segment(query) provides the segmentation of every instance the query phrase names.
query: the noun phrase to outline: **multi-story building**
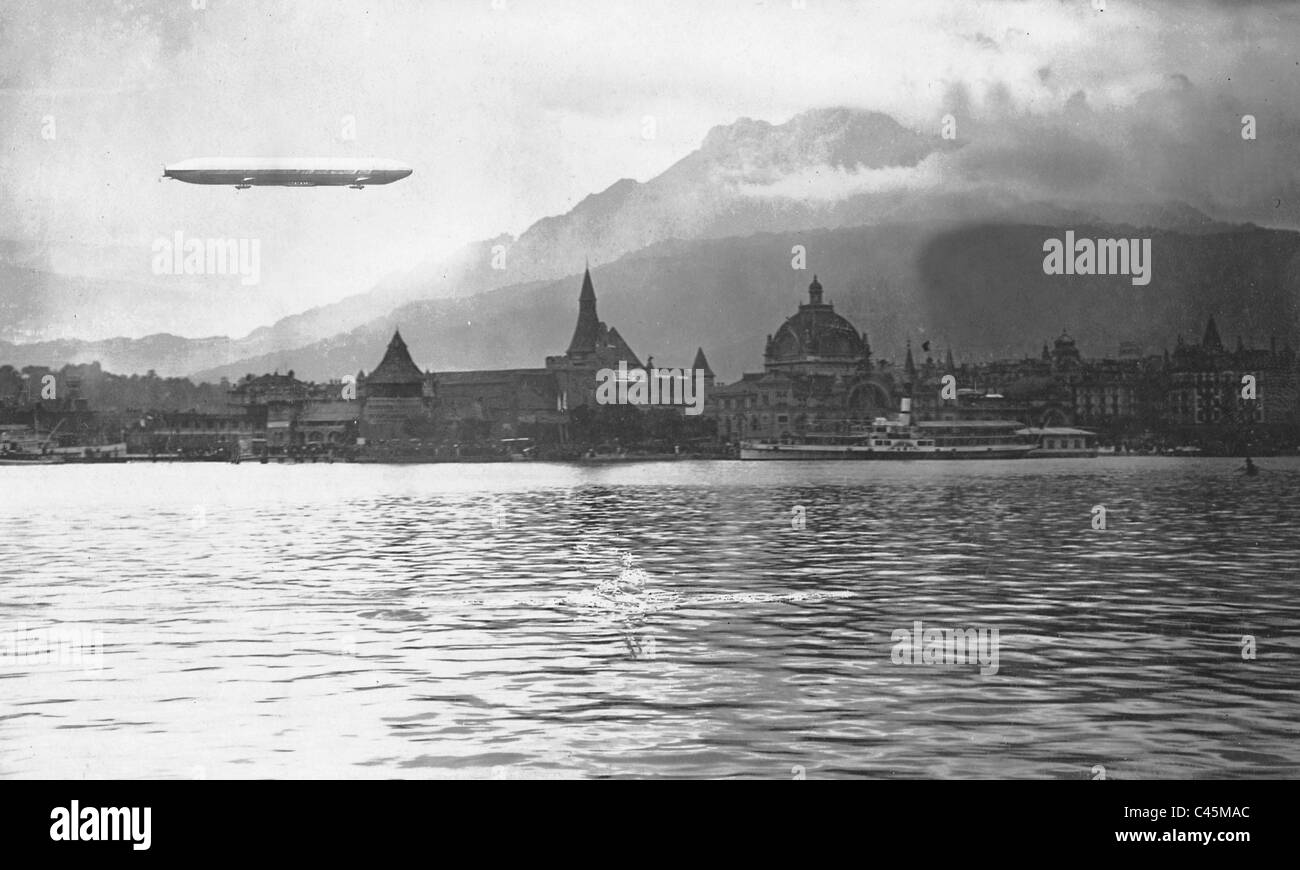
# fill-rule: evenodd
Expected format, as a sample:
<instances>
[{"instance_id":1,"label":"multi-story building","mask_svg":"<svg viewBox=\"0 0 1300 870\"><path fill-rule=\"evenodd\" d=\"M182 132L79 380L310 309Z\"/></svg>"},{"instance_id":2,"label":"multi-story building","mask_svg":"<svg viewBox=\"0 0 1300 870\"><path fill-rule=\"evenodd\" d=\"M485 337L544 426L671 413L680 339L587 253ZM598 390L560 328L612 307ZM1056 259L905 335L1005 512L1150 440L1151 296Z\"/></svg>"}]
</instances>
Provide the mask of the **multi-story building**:
<instances>
[{"instance_id":1,"label":"multi-story building","mask_svg":"<svg viewBox=\"0 0 1300 870\"><path fill-rule=\"evenodd\" d=\"M237 455L256 455L266 451L266 416L263 409L249 407L226 414L208 413L193 411L144 411L134 425L126 428L126 443L129 453L140 454L233 457Z\"/></svg>"},{"instance_id":2,"label":"multi-story building","mask_svg":"<svg viewBox=\"0 0 1300 870\"><path fill-rule=\"evenodd\" d=\"M343 399L343 384L316 385L298 380L291 369L285 376L277 373L246 377L230 389L230 402L233 412L225 423L216 415L211 415L214 425L227 426L237 423L243 427L240 417L253 429L251 435L240 435L241 455L287 455L308 452L331 452L356 444L361 406L360 401Z\"/></svg>"},{"instance_id":3,"label":"multi-story building","mask_svg":"<svg viewBox=\"0 0 1300 870\"><path fill-rule=\"evenodd\" d=\"M1279 351L1275 339L1268 350L1246 348L1239 337L1235 350L1229 351L1223 345L1212 317L1199 345L1185 345L1180 338L1167 368L1168 386L1164 416L1168 424L1186 438L1195 438L1211 429L1248 431L1260 437L1284 437L1300 423L1300 372L1297 368L1297 357L1289 342Z\"/></svg>"},{"instance_id":4,"label":"multi-story building","mask_svg":"<svg viewBox=\"0 0 1300 870\"><path fill-rule=\"evenodd\" d=\"M763 372L745 373L739 381L712 389L705 406L718 420L718 437L731 442L757 437L782 437L816 431L835 431L895 410L902 385L888 368L873 366L868 339L826 301L820 280L815 276L809 287L809 299L766 340Z\"/></svg>"},{"instance_id":5,"label":"multi-story building","mask_svg":"<svg viewBox=\"0 0 1300 870\"><path fill-rule=\"evenodd\" d=\"M396 330L380 363L369 375L358 373L357 387L360 404L360 434L368 442L433 437L433 411L437 396L437 381L430 375L425 373L415 364L399 331Z\"/></svg>"},{"instance_id":6,"label":"multi-story building","mask_svg":"<svg viewBox=\"0 0 1300 870\"><path fill-rule=\"evenodd\" d=\"M599 319L593 281L589 269L584 271L578 302L577 322L565 353L546 357L545 367L537 368L420 373L400 335L395 334L384 359L372 374L358 374L358 392L362 405L362 435L368 439L403 438L445 443L480 442L522 438L561 442L568 441L573 423L571 413L594 404L601 369L643 368L641 361L618 331ZM696 367L705 369L706 389L713 381L701 348L696 354Z\"/></svg>"},{"instance_id":7,"label":"multi-story building","mask_svg":"<svg viewBox=\"0 0 1300 870\"><path fill-rule=\"evenodd\" d=\"M598 318L596 296L588 268L585 272L579 298L578 318L568 348L564 354L547 357L544 370L552 375L558 392L560 408L569 409L595 404L597 373L602 369L617 370L621 362L629 369L642 367L642 363L616 329L608 326Z\"/></svg>"}]
</instances>

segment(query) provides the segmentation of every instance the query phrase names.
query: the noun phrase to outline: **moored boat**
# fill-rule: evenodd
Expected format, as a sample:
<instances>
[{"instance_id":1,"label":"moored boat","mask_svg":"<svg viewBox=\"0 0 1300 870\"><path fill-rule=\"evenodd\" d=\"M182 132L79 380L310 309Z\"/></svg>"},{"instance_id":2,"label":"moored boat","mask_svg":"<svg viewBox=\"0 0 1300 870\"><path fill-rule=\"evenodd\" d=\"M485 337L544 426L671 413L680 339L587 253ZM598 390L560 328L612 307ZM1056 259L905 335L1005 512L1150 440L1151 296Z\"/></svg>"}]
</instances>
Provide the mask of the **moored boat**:
<instances>
[{"instance_id":1,"label":"moored boat","mask_svg":"<svg viewBox=\"0 0 1300 870\"><path fill-rule=\"evenodd\" d=\"M54 464L59 464L63 463L63 457L56 454L46 454L10 452L0 454L0 466L30 466Z\"/></svg>"},{"instance_id":2,"label":"moored boat","mask_svg":"<svg viewBox=\"0 0 1300 870\"><path fill-rule=\"evenodd\" d=\"M742 442L740 452L741 460L887 460L948 459L1016 459L1028 456L1037 446L1037 440L1023 433L1023 423L1010 420L943 420L912 423L910 411L910 399L904 398L899 416L891 418L876 418L871 425L848 433L812 433L784 439L753 440Z\"/></svg>"}]
</instances>

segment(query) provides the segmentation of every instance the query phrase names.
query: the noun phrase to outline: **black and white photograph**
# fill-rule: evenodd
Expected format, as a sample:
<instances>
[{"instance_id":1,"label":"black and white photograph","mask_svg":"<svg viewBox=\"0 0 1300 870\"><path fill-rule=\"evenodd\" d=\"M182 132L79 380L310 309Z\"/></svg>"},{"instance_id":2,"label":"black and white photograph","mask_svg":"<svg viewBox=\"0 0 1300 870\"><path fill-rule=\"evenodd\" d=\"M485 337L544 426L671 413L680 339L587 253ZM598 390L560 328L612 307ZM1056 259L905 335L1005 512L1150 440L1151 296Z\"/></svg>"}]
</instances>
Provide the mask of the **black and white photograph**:
<instances>
[{"instance_id":1,"label":"black and white photograph","mask_svg":"<svg viewBox=\"0 0 1300 870\"><path fill-rule=\"evenodd\" d=\"M67 782L270 780L1072 780L1095 795L1111 780L1295 780L1300 762L1300 5L1212 0L0 0L0 780ZM1249 842L1249 809L1229 803L1125 810L1101 836L1119 842L1176 827L1174 842ZM119 838L148 851L148 816L91 805L67 788L45 823L51 844Z\"/></svg>"}]
</instances>

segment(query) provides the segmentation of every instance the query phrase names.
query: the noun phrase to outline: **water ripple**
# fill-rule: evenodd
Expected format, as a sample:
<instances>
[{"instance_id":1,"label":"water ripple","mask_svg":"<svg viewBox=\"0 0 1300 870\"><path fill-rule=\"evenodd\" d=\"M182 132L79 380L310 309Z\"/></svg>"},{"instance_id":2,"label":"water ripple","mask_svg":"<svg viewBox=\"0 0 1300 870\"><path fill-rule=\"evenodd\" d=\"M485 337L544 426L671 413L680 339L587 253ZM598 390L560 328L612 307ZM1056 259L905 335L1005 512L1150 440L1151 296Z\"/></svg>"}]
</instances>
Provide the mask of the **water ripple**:
<instances>
[{"instance_id":1,"label":"water ripple","mask_svg":"<svg viewBox=\"0 0 1300 870\"><path fill-rule=\"evenodd\" d=\"M47 777L1027 777L1088 779L1101 764L1110 778L1295 776L1300 773L1296 564L1300 556L1300 461L1271 459L1258 479L1236 475L1234 460L1103 459L991 463L665 463L590 467L557 465L303 466L145 465L0 469L0 520L11 532L0 545L0 776ZM896 663L900 633L920 622L927 629L997 630L997 672L981 675L980 661ZM1092 528L1093 506L1107 507L1106 529Z\"/></svg>"}]
</instances>

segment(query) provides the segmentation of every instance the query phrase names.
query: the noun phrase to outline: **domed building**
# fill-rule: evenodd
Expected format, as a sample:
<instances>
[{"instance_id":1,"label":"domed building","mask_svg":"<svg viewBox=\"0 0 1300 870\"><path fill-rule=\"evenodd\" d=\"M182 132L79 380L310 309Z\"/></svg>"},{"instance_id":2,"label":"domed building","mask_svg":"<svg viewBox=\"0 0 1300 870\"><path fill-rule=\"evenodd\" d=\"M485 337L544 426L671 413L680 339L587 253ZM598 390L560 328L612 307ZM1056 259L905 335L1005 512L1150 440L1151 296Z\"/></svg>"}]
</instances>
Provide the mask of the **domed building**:
<instances>
[{"instance_id":1,"label":"domed building","mask_svg":"<svg viewBox=\"0 0 1300 870\"><path fill-rule=\"evenodd\" d=\"M766 340L763 373L746 373L739 382L714 388L709 399L709 412L718 418L720 436L728 440L783 437L818 431L838 431L896 410L899 393L890 374L873 366L868 338L824 300L824 287L814 275L807 301Z\"/></svg>"},{"instance_id":2,"label":"domed building","mask_svg":"<svg viewBox=\"0 0 1300 870\"><path fill-rule=\"evenodd\" d=\"M809 289L809 301L800 305L797 313L785 321L773 336L769 334L765 351L765 371L776 374L803 375L852 376L870 367L870 347L865 333L860 334L848 320L834 311L833 305L824 301L822 286L815 274Z\"/></svg>"},{"instance_id":3,"label":"domed building","mask_svg":"<svg viewBox=\"0 0 1300 870\"><path fill-rule=\"evenodd\" d=\"M1082 366L1082 358L1075 340L1065 331L1055 340L1051 354L1052 372L1059 374L1069 374L1078 371Z\"/></svg>"}]
</instances>

